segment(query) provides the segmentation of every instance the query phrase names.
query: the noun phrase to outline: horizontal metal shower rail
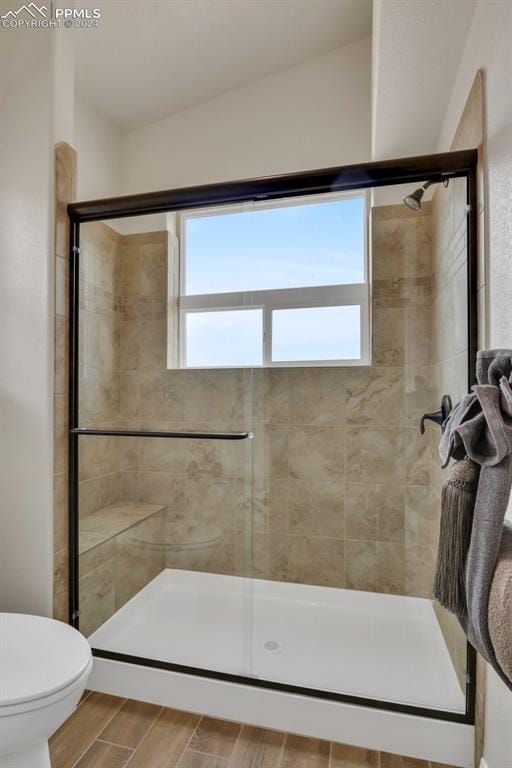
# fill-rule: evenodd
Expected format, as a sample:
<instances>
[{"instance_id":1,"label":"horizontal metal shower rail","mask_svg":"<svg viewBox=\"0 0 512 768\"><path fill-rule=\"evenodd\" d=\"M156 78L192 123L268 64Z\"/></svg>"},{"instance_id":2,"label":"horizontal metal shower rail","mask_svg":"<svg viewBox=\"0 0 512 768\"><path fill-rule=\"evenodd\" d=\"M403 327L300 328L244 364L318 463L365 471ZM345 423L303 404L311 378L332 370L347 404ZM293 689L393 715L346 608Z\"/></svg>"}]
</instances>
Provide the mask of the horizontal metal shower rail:
<instances>
[{"instance_id":1,"label":"horizontal metal shower rail","mask_svg":"<svg viewBox=\"0 0 512 768\"><path fill-rule=\"evenodd\" d=\"M138 437L168 438L187 439L237 440L245 440L253 437L253 432L206 432L184 431L159 431L137 430L94 429L82 428L75 428L70 430L70 434L81 436L115 436Z\"/></svg>"}]
</instances>

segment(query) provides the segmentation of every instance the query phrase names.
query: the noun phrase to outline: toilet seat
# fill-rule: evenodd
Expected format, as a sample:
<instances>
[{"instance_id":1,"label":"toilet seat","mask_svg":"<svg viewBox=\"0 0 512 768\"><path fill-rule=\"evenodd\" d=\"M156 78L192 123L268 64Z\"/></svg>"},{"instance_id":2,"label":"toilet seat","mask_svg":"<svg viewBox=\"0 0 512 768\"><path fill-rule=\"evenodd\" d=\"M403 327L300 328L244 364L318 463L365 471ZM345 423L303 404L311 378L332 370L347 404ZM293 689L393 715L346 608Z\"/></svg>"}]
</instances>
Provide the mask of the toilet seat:
<instances>
[{"instance_id":1,"label":"toilet seat","mask_svg":"<svg viewBox=\"0 0 512 768\"><path fill-rule=\"evenodd\" d=\"M85 638L66 624L47 618L22 614L0 613L0 717L45 706L68 695L86 679L92 664L91 649Z\"/></svg>"}]
</instances>

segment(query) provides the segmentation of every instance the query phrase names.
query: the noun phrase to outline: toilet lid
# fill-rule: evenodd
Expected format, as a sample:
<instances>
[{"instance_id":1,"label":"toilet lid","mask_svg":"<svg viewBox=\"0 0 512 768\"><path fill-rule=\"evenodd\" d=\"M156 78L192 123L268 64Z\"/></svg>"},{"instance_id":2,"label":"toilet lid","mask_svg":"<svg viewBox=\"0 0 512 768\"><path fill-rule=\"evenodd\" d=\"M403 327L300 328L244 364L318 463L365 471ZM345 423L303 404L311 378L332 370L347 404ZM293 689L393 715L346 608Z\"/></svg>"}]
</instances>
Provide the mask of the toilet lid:
<instances>
[{"instance_id":1,"label":"toilet lid","mask_svg":"<svg viewBox=\"0 0 512 768\"><path fill-rule=\"evenodd\" d=\"M0 707L37 699L50 695L72 684L86 669L91 657L90 645L79 632L64 623L47 618L29 615L5 613L0 613Z\"/></svg>"}]
</instances>

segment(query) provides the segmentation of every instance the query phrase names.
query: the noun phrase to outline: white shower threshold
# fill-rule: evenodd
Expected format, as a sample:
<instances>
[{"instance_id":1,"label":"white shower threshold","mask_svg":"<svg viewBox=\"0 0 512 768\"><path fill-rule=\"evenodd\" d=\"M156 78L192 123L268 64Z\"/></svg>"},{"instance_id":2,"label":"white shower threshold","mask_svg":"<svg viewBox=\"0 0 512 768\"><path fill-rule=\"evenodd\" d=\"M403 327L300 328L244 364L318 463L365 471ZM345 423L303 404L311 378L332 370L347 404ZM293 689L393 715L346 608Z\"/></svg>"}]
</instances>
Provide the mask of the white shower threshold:
<instances>
[{"instance_id":1,"label":"white shower threshold","mask_svg":"<svg viewBox=\"0 0 512 768\"><path fill-rule=\"evenodd\" d=\"M430 600L196 572L165 569L88 638L94 649L289 685L462 714L466 704ZM94 689L237 720L462 766L471 764L472 726L317 698L192 675L96 658L91 684Z\"/></svg>"}]
</instances>

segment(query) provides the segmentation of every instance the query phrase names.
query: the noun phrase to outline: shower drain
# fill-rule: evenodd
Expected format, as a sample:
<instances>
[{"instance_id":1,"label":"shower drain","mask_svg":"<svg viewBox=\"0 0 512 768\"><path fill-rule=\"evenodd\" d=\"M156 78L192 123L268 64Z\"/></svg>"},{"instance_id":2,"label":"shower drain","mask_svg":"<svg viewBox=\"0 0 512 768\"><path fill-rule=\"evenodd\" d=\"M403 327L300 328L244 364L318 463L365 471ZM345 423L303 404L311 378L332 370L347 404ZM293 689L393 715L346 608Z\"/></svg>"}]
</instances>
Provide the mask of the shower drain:
<instances>
[{"instance_id":1,"label":"shower drain","mask_svg":"<svg viewBox=\"0 0 512 768\"><path fill-rule=\"evenodd\" d=\"M283 646L281 642L277 641L278 640L270 639L272 640L267 640L264 644L265 651L266 650L270 652L277 652L281 650L282 650Z\"/></svg>"}]
</instances>

